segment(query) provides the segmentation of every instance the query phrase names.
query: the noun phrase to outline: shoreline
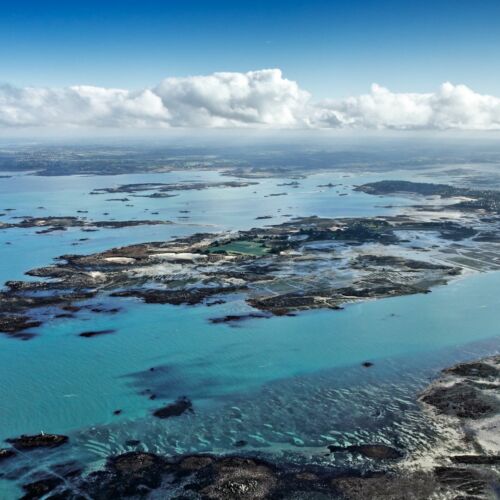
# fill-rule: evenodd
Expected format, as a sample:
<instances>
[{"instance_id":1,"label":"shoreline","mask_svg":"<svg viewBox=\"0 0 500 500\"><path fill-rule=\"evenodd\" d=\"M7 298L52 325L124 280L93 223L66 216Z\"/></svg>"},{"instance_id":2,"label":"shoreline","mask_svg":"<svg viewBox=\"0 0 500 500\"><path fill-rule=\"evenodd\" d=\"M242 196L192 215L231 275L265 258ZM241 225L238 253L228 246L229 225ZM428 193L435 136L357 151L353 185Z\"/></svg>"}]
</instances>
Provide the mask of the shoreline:
<instances>
[{"instance_id":1,"label":"shoreline","mask_svg":"<svg viewBox=\"0 0 500 500\"><path fill-rule=\"evenodd\" d=\"M227 499L236 497L245 499L288 498L310 498L312 494L322 498L336 498L350 500L365 498L396 500L402 498L418 499L431 498L441 499L456 498L494 499L500 487L500 432L500 399L497 394L492 400L491 391L498 393L500 382L500 354L454 365L441 371L440 375L420 394L419 401L428 418L441 425L443 440L433 450L421 456L405 457L389 446L370 443L358 446L330 447L330 452L363 456L374 464L370 471L363 471L355 468L281 463L263 458L254 453L216 455L208 453L200 453L169 457L148 452L134 451L108 457L105 467L83 476L74 467L58 478L51 475L23 485L24 492L35 496L41 492L75 500L82 492L95 499L131 497L149 492L153 496L161 494L163 498L175 498L182 493L188 499ZM453 387L465 385L476 390L476 396L495 403L479 408L472 401L458 399ZM490 431L487 447L484 440L485 425ZM44 440L63 439L45 435ZM432 399L438 392L440 398Z\"/></svg>"}]
</instances>

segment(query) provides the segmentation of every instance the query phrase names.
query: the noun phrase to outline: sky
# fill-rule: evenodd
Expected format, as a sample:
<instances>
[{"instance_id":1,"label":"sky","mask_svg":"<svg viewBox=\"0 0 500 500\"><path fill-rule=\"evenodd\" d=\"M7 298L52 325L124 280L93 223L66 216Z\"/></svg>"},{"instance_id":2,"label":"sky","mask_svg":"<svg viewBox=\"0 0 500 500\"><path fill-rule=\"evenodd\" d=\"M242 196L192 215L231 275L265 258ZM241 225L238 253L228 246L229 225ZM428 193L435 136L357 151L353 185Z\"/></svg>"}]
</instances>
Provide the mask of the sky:
<instances>
[{"instance_id":1,"label":"sky","mask_svg":"<svg viewBox=\"0 0 500 500\"><path fill-rule=\"evenodd\" d=\"M0 105L0 126L23 126L52 121L61 125L83 125L68 122L67 116L78 109L75 100L89 100L88 95L71 97L54 93L36 106L55 107L55 113L38 111L33 119L33 95L19 95L26 87L51 90L87 86L105 89L116 88L140 92L160 86L165 78L178 78L178 87L193 82L188 77L213 75L221 72L247 75L270 69L280 70L281 80L296 83L299 90L311 96L285 96L293 108L267 111L258 109L253 117L243 116L244 123L284 126L321 126L356 125L389 128L447 127L434 110L420 111L419 118L383 120L366 117L366 106L346 112L347 98L373 94L373 89L384 88L398 96L404 95L413 102L399 105L407 110L422 103L407 95L437 95L438 100L447 100L442 84L449 82L456 88L465 86L478 96L500 96L499 30L500 4L499 0L364 0L247 0L79 1L0 1ZM169 89L159 96L167 113L161 111L149 95L132 104L133 116L119 123L116 115L93 123L88 109L87 126L151 126L151 113L139 118L137 109L143 106L153 108L154 119L164 126L234 126L239 119L224 113L216 120L200 118L194 105L184 117L178 108L186 108L186 101L179 104ZM475 100L481 114L487 106L490 117L459 118L459 128L500 128L500 107L496 101ZM297 110L305 99L309 103L337 100L343 101L327 112ZM173 105L165 99L174 99L174 118L167 118ZM116 108L115 97L105 105ZM261 94L249 98L260 102ZM200 97L190 92L193 102ZM274 100L280 90L271 91ZM247 77L250 86L256 80Z\"/></svg>"}]
</instances>

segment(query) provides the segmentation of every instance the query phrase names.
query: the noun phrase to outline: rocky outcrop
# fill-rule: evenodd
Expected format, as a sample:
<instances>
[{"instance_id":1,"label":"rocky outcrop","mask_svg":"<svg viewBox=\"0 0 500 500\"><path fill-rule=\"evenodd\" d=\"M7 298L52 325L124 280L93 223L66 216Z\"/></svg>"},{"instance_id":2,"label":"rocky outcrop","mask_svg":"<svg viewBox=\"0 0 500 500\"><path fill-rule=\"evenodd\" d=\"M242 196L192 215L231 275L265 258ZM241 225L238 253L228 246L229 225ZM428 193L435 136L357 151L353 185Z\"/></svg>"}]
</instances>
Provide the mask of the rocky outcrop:
<instances>
[{"instance_id":1,"label":"rocky outcrop","mask_svg":"<svg viewBox=\"0 0 500 500\"><path fill-rule=\"evenodd\" d=\"M52 448L60 446L67 443L69 440L68 436L55 434L48 434L43 433L35 435L21 435L20 437L7 439L6 441L12 445L16 449L25 451L37 448Z\"/></svg>"}]
</instances>

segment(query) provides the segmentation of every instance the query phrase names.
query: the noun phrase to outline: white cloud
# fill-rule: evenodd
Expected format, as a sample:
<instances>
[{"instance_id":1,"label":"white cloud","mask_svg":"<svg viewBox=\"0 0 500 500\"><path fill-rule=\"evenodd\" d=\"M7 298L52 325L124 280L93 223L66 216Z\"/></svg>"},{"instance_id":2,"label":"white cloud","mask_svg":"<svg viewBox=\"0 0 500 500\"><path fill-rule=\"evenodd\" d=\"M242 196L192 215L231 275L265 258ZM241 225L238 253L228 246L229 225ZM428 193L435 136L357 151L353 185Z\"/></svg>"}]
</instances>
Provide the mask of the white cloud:
<instances>
[{"instance_id":1,"label":"white cloud","mask_svg":"<svg viewBox=\"0 0 500 500\"><path fill-rule=\"evenodd\" d=\"M318 103L312 116L313 123L320 127L354 127L374 129L427 129L500 130L500 98L476 93L465 85L455 85L445 82L436 93L394 93L376 84L372 85L371 93L336 101L325 101Z\"/></svg>"},{"instance_id":2,"label":"white cloud","mask_svg":"<svg viewBox=\"0 0 500 500\"><path fill-rule=\"evenodd\" d=\"M0 125L5 127L42 126L91 126L128 127L153 125L160 125L169 118L168 112L165 108L160 97L148 89L136 92L118 89L111 89L89 86L76 86L63 89L52 89L28 87L22 89L4 85L0 87Z\"/></svg>"},{"instance_id":3,"label":"white cloud","mask_svg":"<svg viewBox=\"0 0 500 500\"><path fill-rule=\"evenodd\" d=\"M222 127L244 125L279 126L287 127L300 125L305 107L310 97L308 93L300 89L297 83L283 78L280 70L273 69L242 73L216 73L212 75L181 78L167 78L154 89L155 93L161 97L172 116L169 124L176 126Z\"/></svg>"},{"instance_id":4,"label":"white cloud","mask_svg":"<svg viewBox=\"0 0 500 500\"><path fill-rule=\"evenodd\" d=\"M284 78L278 68L244 73L215 73L211 75L165 79L156 87L137 91L89 86L75 86L59 89L29 87L19 88L8 85L0 85L0 127L103 127L126 128L151 127L196 127L207 128L230 127L280 128L335 128L416 130L421 129L500 130L500 98L476 93L465 85L443 84L435 93L395 93L374 83L369 94L337 100L313 101L312 97L295 82Z\"/></svg>"}]
</instances>

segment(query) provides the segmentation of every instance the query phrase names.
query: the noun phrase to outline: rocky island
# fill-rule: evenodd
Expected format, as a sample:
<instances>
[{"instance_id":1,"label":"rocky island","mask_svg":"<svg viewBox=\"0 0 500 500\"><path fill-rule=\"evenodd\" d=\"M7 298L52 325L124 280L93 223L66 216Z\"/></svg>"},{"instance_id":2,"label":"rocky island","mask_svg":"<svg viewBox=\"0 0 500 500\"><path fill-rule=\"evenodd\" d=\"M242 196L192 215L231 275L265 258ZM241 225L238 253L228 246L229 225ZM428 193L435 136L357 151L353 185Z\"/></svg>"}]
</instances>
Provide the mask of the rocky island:
<instances>
[{"instance_id":1,"label":"rocky island","mask_svg":"<svg viewBox=\"0 0 500 500\"><path fill-rule=\"evenodd\" d=\"M445 283L465 270L500 269L500 258L496 252L495 239L499 232L500 222L493 204L467 205L453 203L429 205L398 216L335 219L316 217L295 218L280 224L223 234L202 233L170 241L136 244L89 255L62 255L54 265L27 271L30 276L43 279L31 281L9 281L1 294L0 325L3 332L29 339L29 330L47 318L61 313L59 309L80 300L108 294L114 297L135 297L147 303L182 305L207 303L209 299L221 300L232 294L243 294L249 309L272 315L292 314L298 311L319 308L339 309L348 302L399 295L429 292L431 287ZM373 194L393 190L453 197L462 192L444 186L385 182L366 185L357 188ZM25 219L19 224L31 226L83 225L87 223L76 218L50 219ZM483 199L493 200L497 194L482 192ZM240 319L252 318L246 312ZM234 323L239 317L233 317L229 320ZM421 241L433 242L422 246Z\"/></svg>"}]
</instances>

